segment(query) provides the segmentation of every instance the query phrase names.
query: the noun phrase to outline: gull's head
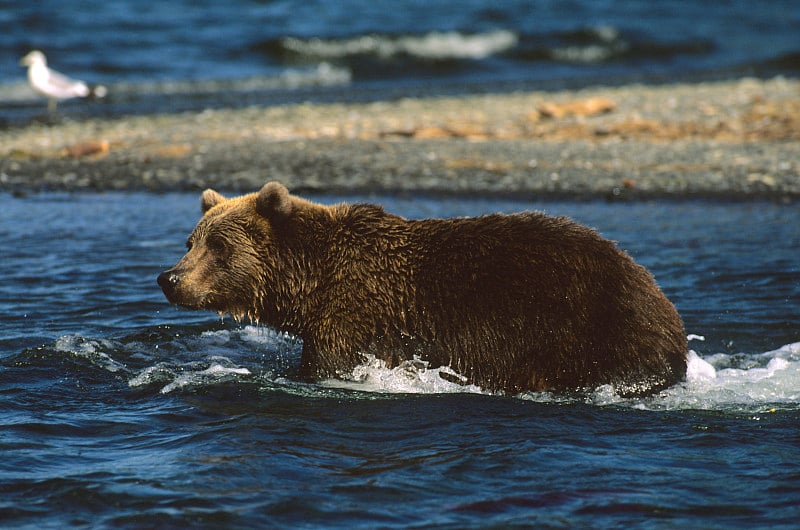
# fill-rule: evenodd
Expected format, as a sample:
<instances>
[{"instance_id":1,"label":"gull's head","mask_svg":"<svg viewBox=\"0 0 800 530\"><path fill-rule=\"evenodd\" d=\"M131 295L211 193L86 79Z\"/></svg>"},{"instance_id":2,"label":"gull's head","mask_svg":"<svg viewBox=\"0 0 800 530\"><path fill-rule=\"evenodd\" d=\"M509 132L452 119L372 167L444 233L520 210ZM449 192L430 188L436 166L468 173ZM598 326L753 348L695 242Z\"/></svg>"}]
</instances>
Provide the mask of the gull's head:
<instances>
[{"instance_id":1,"label":"gull's head","mask_svg":"<svg viewBox=\"0 0 800 530\"><path fill-rule=\"evenodd\" d=\"M35 64L39 64L46 65L46 60L45 56L42 52L37 50L33 50L26 55L20 60L20 64L24 66L31 66Z\"/></svg>"}]
</instances>

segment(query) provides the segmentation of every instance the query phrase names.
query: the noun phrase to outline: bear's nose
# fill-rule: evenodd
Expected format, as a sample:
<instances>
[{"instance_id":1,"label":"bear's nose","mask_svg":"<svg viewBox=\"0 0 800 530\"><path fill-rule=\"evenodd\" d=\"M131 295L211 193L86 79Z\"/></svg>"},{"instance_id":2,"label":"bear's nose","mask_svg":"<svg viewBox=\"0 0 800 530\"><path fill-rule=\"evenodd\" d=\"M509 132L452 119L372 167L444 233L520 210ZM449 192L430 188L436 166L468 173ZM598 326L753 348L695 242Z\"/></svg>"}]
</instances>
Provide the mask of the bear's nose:
<instances>
[{"instance_id":1,"label":"bear's nose","mask_svg":"<svg viewBox=\"0 0 800 530\"><path fill-rule=\"evenodd\" d=\"M180 276L169 270L164 272L159 275L157 280L158 284L166 294L172 293L180 281Z\"/></svg>"}]
</instances>

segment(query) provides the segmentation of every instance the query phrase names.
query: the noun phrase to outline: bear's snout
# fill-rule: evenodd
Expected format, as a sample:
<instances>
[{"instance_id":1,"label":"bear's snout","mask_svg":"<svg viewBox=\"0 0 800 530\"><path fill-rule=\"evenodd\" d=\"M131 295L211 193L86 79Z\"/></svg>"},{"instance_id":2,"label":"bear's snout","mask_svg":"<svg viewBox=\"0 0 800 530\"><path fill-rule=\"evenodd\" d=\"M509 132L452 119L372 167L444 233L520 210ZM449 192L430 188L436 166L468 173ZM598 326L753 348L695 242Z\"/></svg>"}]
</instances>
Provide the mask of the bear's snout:
<instances>
[{"instance_id":1,"label":"bear's snout","mask_svg":"<svg viewBox=\"0 0 800 530\"><path fill-rule=\"evenodd\" d=\"M157 281L168 300L173 301L177 287L180 282L180 276L171 269L166 271L165 271L159 275Z\"/></svg>"}]
</instances>

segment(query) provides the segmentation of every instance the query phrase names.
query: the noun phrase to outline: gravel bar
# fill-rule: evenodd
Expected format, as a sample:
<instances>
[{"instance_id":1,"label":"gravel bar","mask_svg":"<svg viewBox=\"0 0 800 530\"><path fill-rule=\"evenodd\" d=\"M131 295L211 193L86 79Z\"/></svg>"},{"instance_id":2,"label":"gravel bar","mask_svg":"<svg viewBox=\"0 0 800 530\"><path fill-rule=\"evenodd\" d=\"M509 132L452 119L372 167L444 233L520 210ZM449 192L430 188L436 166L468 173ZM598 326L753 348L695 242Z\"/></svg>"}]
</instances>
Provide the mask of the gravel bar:
<instances>
[{"instance_id":1,"label":"gravel bar","mask_svg":"<svg viewBox=\"0 0 800 530\"><path fill-rule=\"evenodd\" d=\"M409 99L358 104L304 104L80 121L55 115L42 122L0 131L0 191L15 194L55 191L145 190L154 192L200 190L210 186L226 192L255 191L267 180L280 180L294 191L345 193L393 192L443 194L518 195L534 197L634 199L655 198L697 198L793 200L800 198L800 80L778 78L651 86L634 85L553 92L532 92Z\"/></svg>"}]
</instances>

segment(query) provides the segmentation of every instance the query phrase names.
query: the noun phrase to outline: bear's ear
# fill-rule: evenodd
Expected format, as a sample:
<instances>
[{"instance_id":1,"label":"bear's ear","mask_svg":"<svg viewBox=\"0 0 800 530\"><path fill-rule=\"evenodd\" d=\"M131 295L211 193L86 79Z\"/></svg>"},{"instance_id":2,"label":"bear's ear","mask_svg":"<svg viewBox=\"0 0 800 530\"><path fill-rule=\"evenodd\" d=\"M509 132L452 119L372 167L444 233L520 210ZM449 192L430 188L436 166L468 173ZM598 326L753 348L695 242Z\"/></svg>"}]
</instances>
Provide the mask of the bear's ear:
<instances>
[{"instance_id":1,"label":"bear's ear","mask_svg":"<svg viewBox=\"0 0 800 530\"><path fill-rule=\"evenodd\" d=\"M217 192L211 189L207 189L202 193L201 200L201 205L202 213L204 214L213 207L218 204L226 200L224 196Z\"/></svg>"},{"instance_id":2,"label":"bear's ear","mask_svg":"<svg viewBox=\"0 0 800 530\"><path fill-rule=\"evenodd\" d=\"M293 202L286 187L277 182L269 182L263 186L258 195L256 201L256 209L259 214L273 222L279 222L286 219L291 215L293 208Z\"/></svg>"}]
</instances>

